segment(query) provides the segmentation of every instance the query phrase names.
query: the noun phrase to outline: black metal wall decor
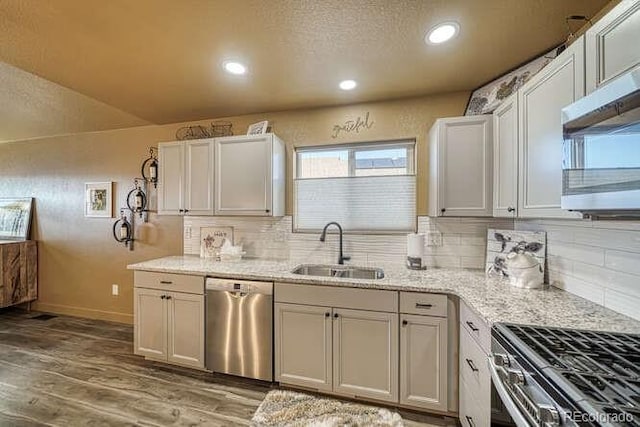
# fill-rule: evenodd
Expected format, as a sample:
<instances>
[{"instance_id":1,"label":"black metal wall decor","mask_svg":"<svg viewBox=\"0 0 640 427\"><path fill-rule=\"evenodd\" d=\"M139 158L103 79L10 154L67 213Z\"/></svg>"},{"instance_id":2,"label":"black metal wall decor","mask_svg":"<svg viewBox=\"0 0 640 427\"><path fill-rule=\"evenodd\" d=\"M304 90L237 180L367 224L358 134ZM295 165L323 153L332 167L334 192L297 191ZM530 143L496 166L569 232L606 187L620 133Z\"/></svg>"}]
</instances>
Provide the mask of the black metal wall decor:
<instances>
[{"instance_id":1,"label":"black metal wall decor","mask_svg":"<svg viewBox=\"0 0 640 427\"><path fill-rule=\"evenodd\" d=\"M143 161L141 169L142 178L134 178L134 188L128 192L125 201L126 206L120 209L120 217L113 225L113 236L116 241L122 243L132 251L134 247L136 223L136 216L138 216L140 221L144 224L148 221L149 205L149 199L148 192L151 190L149 184L153 184L154 188L157 188L159 166L157 158L157 147L150 147L150 157Z\"/></svg>"},{"instance_id":2,"label":"black metal wall decor","mask_svg":"<svg viewBox=\"0 0 640 427\"><path fill-rule=\"evenodd\" d=\"M157 188L158 176L158 168L159 168L157 156L157 147L150 147L150 157L145 160L142 164L141 169L141 175L145 181L154 185L154 188Z\"/></svg>"},{"instance_id":3,"label":"black metal wall decor","mask_svg":"<svg viewBox=\"0 0 640 427\"><path fill-rule=\"evenodd\" d=\"M134 216L132 212L129 213L131 220L127 219L127 210L123 208L120 211L120 217L113 225L113 236L116 241L122 243L131 250L133 250L133 244L134 240L133 233L133 220Z\"/></svg>"}]
</instances>

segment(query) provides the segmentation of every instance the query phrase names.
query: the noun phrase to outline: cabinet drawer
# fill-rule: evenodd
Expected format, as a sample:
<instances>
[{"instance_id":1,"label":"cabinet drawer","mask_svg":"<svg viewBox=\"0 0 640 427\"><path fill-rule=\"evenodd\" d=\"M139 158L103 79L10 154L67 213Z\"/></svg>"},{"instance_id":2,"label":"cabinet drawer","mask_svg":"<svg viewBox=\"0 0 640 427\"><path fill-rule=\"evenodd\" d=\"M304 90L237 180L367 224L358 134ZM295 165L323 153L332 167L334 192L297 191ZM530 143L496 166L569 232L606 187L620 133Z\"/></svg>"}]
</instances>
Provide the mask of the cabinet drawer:
<instances>
[{"instance_id":1,"label":"cabinet drawer","mask_svg":"<svg viewBox=\"0 0 640 427\"><path fill-rule=\"evenodd\" d=\"M402 313L424 315L443 317L447 317L447 296L442 294L421 293L413 292L400 292L400 312Z\"/></svg>"},{"instance_id":2,"label":"cabinet drawer","mask_svg":"<svg viewBox=\"0 0 640 427\"><path fill-rule=\"evenodd\" d=\"M284 283L276 283L275 288L275 296L274 298L276 302L340 308L356 309L397 313L398 301L398 293L394 291L340 287L319 286Z\"/></svg>"},{"instance_id":3,"label":"cabinet drawer","mask_svg":"<svg viewBox=\"0 0 640 427\"><path fill-rule=\"evenodd\" d=\"M460 317L461 329L465 330L479 343L481 347L486 353L490 353L491 334L489 325L478 315L469 308L465 303L461 301L460 308Z\"/></svg>"},{"instance_id":4,"label":"cabinet drawer","mask_svg":"<svg viewBox=\"0 0 640 427\"><path fill-rule=\"evenodd\" d=\"M483 396L490 393L491 381L487 363L487 355L475 340L470 335L467 330L462 330L460 334L460 358L459 365L460 375L469 387L474 388L476 396Z\"/></svg>"},{"instance_id":5,"label":"cabinet drawer","mask_svg":"<svg viewBox=\"0 0 640 427\"><path fill-rule=\"evenodd\" d=\"M203 276L198 276L178 274L140 271L134 271L134 286L139 287L163 290L174 292L183 292L195 294L204 294L204 283L205 281Z\"/></svg>"},{"instance_id":6,"label":"cabinet drawer","mask_svg":"<svg viewBox=\"0 0 640 427\"><path fill-rule=\"evenodd\" d=\"M460 391L459 418L460 422L463 427L485 427L491 425L490 394L488 393L480 395L461 378L460 385Z\"/></svg>"}]
</instances>

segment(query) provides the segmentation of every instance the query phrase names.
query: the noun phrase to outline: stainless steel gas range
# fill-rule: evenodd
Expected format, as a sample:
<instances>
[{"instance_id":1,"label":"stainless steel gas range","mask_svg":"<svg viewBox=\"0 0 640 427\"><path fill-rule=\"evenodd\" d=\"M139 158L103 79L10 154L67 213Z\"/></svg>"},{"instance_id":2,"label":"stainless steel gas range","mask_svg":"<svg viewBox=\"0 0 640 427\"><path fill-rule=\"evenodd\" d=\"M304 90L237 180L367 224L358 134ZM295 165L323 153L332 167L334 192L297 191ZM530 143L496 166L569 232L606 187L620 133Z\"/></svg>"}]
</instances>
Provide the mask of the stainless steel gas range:
<instances>
[{"instance_id":1,"label":"stainless steel gas range","mask_svg":"<svg viewBox=\"0 0 640 427\"><path fill-rule=\"evenodd\" d=\"M493 384L502 403L517 426L521 427L538 426L543 427L566 426L640 426L640 335L588 331L507 324L498 324L492 328L492 353L489 363Z\"/></svg>"}]
</instances>

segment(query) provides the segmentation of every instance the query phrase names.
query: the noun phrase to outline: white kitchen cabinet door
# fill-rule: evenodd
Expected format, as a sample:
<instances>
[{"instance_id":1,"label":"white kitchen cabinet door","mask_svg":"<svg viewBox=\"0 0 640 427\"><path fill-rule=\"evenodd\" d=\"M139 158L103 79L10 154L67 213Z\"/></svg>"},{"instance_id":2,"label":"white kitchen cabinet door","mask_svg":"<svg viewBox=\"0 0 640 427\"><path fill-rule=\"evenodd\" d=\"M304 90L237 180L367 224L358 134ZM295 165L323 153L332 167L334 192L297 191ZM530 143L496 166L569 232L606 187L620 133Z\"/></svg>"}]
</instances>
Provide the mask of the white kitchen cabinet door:
<instances>
[{"instance_id":1,"label":"white kitchen cabinet door","mask_svg":"<svg viewBox=\"0 0 640 427\"><path fill-rule=\"evenodd\" d=\"M272 151L273 143L271 135L260 135L249 137L236 137L216 139L216 150L215 154L216 162L216 215L225 215L272 216Z\"/></svg>"},{"instance_id":2,"label":"white kitchen cabinet door","mask_svg":"<svg viewBox=\"0 0 640 427\"><path fill-rule=\"evenodd\" d=\"M492 115L475 116L438 119L430 131L430 167L429 208L430 216L492 216L493 212L492 187L493 186Z\"/></svg>"},{"instance_id":3,"label":"white kitchen cabinet door","mask_svg":"<svg viewBox=\"0 0 640 427\"><path fill-rule=\"evenodd\" d=\"M185 154L185 164L184 213L188 215L214 215L214 175L213 171L214 163L214 145L212 139L187 141L184 146Z\"/></svg>"},{"instance_id":4,"label":"white kitchen cabinet door","mask_svg":"<svg viewBox=\"0 0 640 427\"><path fill-rule=\"evenodd\" d=\"M400 403L420 408L441 411L448 411L448 322L446 318L402 314L400 332Z\"/></svg>"},{"instance_id":5,"label":"white kitchen cabinet door","mask_svg":"<svg viewBox=\"0 0 640 427\"><path fill-rule=\"evenodd\" d=\"M167 357L167 313L166 306L165 291L152 289L140 288L134 288L134 353L152 359L166 361Z\"/></svg>"},{"instance_id":6,"label":"white kitchen cabinet door","mask_svg":"<svg viewBox=\"0 0 640 427\"><path fill-rule=\"evenodd\" d=\"M623 0L585 32L586 56L586 92L591 93L598 87L617 77L627 71L640 65L640 0Z\"/></svg>"},{"instance_id":7,"label":"white kitchen cabinet door","mask_svg":"<svg viewBox=\"0 0 640 427\"><path fill-rule=\"evenodd\" d=\"M158 146L158 152L159 172L157 189L158 205L158 215L182 215L184 208L184 142L178 141L179 142L161 143Z\"/></svg>"},{"instance_id":8,"label":"white kitchen cabinet door","mask_svg":"<svg viewBox=\"0 0 640 427\"><path fill-rule=\"evenodd\" d=\"M334 385L333 389L335 393L353 397L360 397L392 402L397 402L398 396L398 315L394 313L374 312L370 311L339 309L334 308L333 331L334 346L333 350Z\"/></svg>"},{"instance_id":9,"label":"white kitchen cabinet door","mask_svg":"<svg viewBox=\"0 0 640 427\"><path fill-rule=\"evenodd\" d=\"M331 308L325 307L280 303L276 303L274 307L275 323L275 380L281 383L300 386L327 392L332 391L332 325Z\"/></svg>"},{"instance_id":10,"label":"white kitchen cabinet door","mask_svg":"<svg viewBox=\"0 0 640 427\"><path fill-rule=\"evenodd\" d=\"M561 109L584 96L584 39L580 38L537 74L518 91L519 127L519 194L518 217L557 218L577 218L578 214L561 210L563 140L561 118Z\"/></svg>"},{"instance_id":11,"label":"white kitchen cabinet door","mask_svg":"<svg viewBox=\"0 0 640 427\"><path fill-rule=\"evenodd\" d=\"M204 295L173 292L166 294L168 316L167 327L168 338L167 343L167 362L203 369L205 359L205 313Z\"/></svg>"},{"instance_id":12,"label":"white kitchen cabinet door","mask_svg":"<svg viewBox=\"0 0 640 427\"><path fill-rule=\"evenodd\" d=\"M514 94L502 103L493 113L493 130L494 142L493 153L494 157L493 184L493 217L517 217L518 177L518 96Z\"/></svg>"}]
</instances>

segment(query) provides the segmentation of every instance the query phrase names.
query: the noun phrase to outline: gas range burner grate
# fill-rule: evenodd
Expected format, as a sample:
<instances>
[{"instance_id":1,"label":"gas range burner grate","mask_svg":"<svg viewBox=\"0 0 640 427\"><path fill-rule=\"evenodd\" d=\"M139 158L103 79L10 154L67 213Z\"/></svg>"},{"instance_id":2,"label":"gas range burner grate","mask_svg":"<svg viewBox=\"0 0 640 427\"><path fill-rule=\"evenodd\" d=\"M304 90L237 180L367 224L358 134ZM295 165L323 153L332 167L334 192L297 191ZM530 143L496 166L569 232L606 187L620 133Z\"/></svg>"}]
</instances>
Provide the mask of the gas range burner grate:
<instances>
[{"instance_id":1,"label":"gas range burner grate","mask_svg":"<svg viewBox=\"0 0 640 427\"><path fill-rule=\"evenodd\" d=\"M640 335L625 334L515 325L504 325L552 369L562 380L567 387L577 390L586 404L601 414L624 416L628 422L622 425L640 426ZM545 365L537 367L544 369Z\"/></svg>"},{"instance_id":2,"label":"gas range burner grate","mask_svg":"<svg viewBox=\"0 0 640 427\"><path fill-rule=\"evenodd\" d=\"M625 334L524 326L508 325L509 329L549 364L556 369L586 373L595 373L604 375L617 376L640 380L640 336Z\"/></svg>"}]
</instances>

